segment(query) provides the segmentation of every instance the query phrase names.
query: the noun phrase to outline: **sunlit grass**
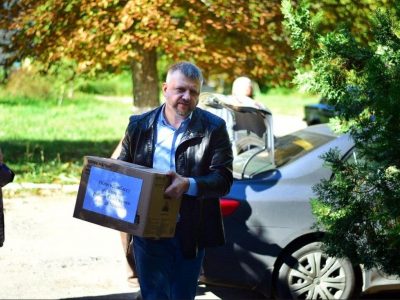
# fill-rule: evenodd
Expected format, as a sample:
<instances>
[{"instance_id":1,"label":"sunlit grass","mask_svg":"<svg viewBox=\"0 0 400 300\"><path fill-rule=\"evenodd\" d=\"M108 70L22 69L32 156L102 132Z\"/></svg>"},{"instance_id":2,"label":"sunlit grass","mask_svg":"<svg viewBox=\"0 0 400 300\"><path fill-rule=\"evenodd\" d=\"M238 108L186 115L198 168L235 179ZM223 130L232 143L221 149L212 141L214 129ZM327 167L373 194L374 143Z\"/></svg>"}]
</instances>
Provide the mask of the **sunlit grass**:
<instances>
[{"instance_id":1,"label":"sunlit grass","mask_svg":"<svg viewBox=\"0 0 400 300\"><path fill-rule=\"evenodd\" d=\"M74 99L66 99L60 107L56 101L18 98L14 98L3 94L0 98L0 146L3 151L5 160L15 171L17 175L15 179L18 182L28 181L33 182L57 182L66 183L77 182L80 175L84 155L110 156L114 148L124 133L131 110L131 104L97 100L93 96L80 95Z\"/></svg>"},{"instance_id":2,"label":"sunlit grass","mask_svg":"<svg viewBox=\"0 0 400 300\"><path fill-rule=\"evenodd\" d=\"M3 150L5 161L16 173L15 182L66 183L75 183L79 182L84 155L92 155L109 157L123 134L127 125L129 117L132 113L131 103L117 101L103 101L93 96L85 94L78 94L72 99L65 99L60 106L56 100L43 100L12 97L0 91L0 146ZM264 103L274 114L279 114L303 117L303 105L318 102L318 97L279 90L272 90L267 94L257 95L257 100Z\"/></svg>"},{"instance_id":3,"label":"sunlit grass","mask_svg":"<svg viewBox=\"0 0 400 300\"><path fill-rule=\"evenodd\" d=\"M256 100L262 103L271 110L272 114L295 116L302 119L304 116L304 105L309 104L317 103L319 101L319 97L315 95L306 94L299 92L290 90L280 89L271 90L265 94L258 94Z\"/></svg>"}]
</instances>

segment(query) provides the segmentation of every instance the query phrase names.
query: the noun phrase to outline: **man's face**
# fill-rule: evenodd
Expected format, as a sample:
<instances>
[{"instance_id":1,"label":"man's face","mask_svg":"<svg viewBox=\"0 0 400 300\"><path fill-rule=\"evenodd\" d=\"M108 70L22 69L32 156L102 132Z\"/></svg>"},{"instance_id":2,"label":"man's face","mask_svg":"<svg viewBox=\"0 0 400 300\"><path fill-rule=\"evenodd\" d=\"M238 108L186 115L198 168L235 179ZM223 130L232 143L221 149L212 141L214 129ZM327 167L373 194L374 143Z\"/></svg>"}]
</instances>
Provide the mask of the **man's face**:
<instances>
[{"instance_id":1,"label":"man's face","mask_svg":"<svg viewBox=\"0 0 400 300\"><path fill-rule=\"evenodd\" d=\"M247 89L246 90L245 95L248 97L253 98L253 89L251 85L248 85Z\"/></svg>"},{"instance_id":2,"label":"man's face","mask_svg":"<svg viewBox=\"0 0 400 300\"><path fill-rule=\"evenodd\" d=\"M173 112L178 115L182 117L186 117L195 109L197 105L200 92L201 85L198 80L192 80L186 77L179 71L176 71L168 75L167 82L164 83L162 88L165 99L167 112Z\"/></svg>"}]
</instances>

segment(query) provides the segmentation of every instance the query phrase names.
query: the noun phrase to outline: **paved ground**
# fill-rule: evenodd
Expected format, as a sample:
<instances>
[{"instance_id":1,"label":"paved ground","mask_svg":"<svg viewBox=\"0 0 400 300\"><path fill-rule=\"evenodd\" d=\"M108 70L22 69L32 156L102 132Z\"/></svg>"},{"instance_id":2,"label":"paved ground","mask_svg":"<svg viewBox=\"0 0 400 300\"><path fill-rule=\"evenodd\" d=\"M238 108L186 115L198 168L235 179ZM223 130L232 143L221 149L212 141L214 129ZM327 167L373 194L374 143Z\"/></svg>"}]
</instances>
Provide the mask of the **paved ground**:
<instances>
[{"instance_id":1,"label":"paved ground","mask_svg":"<svg viewBox=\"0 0 400 300\"><path fill-rule=\"evenodd\" d=\"M0 299L135 299L138 293L138 288L129 288L125 279L125 267L121 245L118 232L113 230L89 223L72 217L75 201L76 193L65 193L47 190L46 195L35 195L13 196L6 192L5 202L6 230L6 239L4 247L0 248ZM258 295L236 289L210 288L200 285L197 299L256 299Z\"/></svg>"},{"instance_id":2,"label":"paved ground","mask_svg":"<svg viewBox=\"0 0 400 300\"><path fill-rule=\"evenodd\" d=\"M116 231L76 219L72 217L76 193L59 192L46 190L46 195L36 195L12 196L8 190L5 197L6 237L4 247L0 248L0 299L45 299L96 300L120 300L137 299L140 289L128 287L125 278L125 267L119 235ZM232 300L253 299L262 299L261 295L248 291L231 288L212 287L203 285L198 288L197 299L228 299ZM398 292L394 293L386 292L380 294L365 296L360 299L400 299Z\"/></svg>"},{"instance_id":3,"label":"paved ground","mask_svg":"<svg viewBox=\"0 0 400 300\"><path fill-rule=\"evenodd\" d=\"M126 285L124 279L124 270L122 251L117 232L72 218L75 196L62 194L52 191L52 195L43 196L5 197L6 237L4 247L0 249L0 298L24 299L67 298L101 295L128 293L132 292Z\"/></svg>"}]
</instances>

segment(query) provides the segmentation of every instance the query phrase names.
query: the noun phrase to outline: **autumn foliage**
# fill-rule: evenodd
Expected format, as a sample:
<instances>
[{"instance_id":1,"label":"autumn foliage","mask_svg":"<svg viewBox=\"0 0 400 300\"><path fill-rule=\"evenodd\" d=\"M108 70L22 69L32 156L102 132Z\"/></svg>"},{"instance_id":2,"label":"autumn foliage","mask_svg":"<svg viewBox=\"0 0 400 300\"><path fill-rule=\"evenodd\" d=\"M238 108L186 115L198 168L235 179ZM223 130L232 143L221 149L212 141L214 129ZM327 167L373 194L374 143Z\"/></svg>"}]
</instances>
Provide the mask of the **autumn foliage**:
<instances>
[{"instance_id":1,"label":"autumn foliage","mask_svg":"<svg viewBox=\"0 0 400 300\"><path fill-rule=\"evenodd\" d=\"M113 69L129 66L135 61L144 60L142 53L154 51L159 55L165 55L169 61L184 60L195 61L204 71L206 75L225 73L231 78L237 75L246 74L256 79L277 83L290 78L291 67L290 58L290 50L282 33L281 22L280 1L232 0L234 1L162 0L144 1L138 0L21 0L6 13L13 16L8 21L7 28L16 29L18 33L15 37L14 46L19 49L22 56L31 56L49 64L64 58L75 59L78 63L78 70L83 72Z\"/></svg>"},{"instance_id":2,"label":"autumn foliage","mask_svg":"<svg viewBox=\"0 0 400 300\"><path fill-rule=\"evenodd\" d=\"M121 68L132 68L134 86L135 104L142 106L153 106L158 104L158 96L159 76L157 68L158 58L163 57L163 62L170 63L179 60L195 61L203 70L207 78L214 74L223 74L228 81L239 75L246 75L260 82L266 83L270 86L290 81L293 77L295 56L288 45L287 36L282 28L281 0L262 1L258 0L82 0L6 0L0 8L0 28L6 28L15 32L12 47L18 50L19 57L31 57L48 65L63 59L76 60L78 72L116 71ZM328 1L312 2L311 9L316 13L324 12L322 17L324 26L328 29L342 21L352 21L354 30L360 32L365 28L365 17L377 6L394 0L361 0L356 3L345 1Z\"/></svg>"}]
</instances>

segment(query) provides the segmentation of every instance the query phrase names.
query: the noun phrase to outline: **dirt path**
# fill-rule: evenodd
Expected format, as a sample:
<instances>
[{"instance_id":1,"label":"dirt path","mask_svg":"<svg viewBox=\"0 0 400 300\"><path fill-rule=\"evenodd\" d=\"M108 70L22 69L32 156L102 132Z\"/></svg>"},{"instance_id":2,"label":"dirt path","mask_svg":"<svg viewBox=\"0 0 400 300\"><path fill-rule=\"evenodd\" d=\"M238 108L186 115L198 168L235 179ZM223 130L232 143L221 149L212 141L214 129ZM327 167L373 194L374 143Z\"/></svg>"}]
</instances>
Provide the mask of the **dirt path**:
<instances>
[{"instance_id":1,"label":"dirt path","mask_svg":"<svg viewBox=\"0 0 400 300\"><path fill-rule=\"evenodd\" d=\"M4 245L0 250L0 299L30 299L119 300L138 299L140 289L127 286L124 258L119 235L117 231L86 222L72 217L75 203L76 192L67 194L60 192L45 190L46 195L9 196L4 197L6 224L6 240ZM208 287L200 285L195 299L256 299L260 296L252 291L214 287Z\"/></svg>"},{"instance_id":2,"label":"dirt path","mask_svg":"<svg viewBox=\"0 0 400 300\"><path fill-rule=\"evenodd\" d=\"M41 299L68 298L107 295L122 296L127 293L132 293L137 291L128 287L125 280L125 268L122 250L118 232L79 220L72 217L75 199L75 194L67 195L53 192L52 195L43 196L13 197L5 197L6 237L4 247L0 248L0 298L25 299Z\"/></svg>"}]
</instances>

